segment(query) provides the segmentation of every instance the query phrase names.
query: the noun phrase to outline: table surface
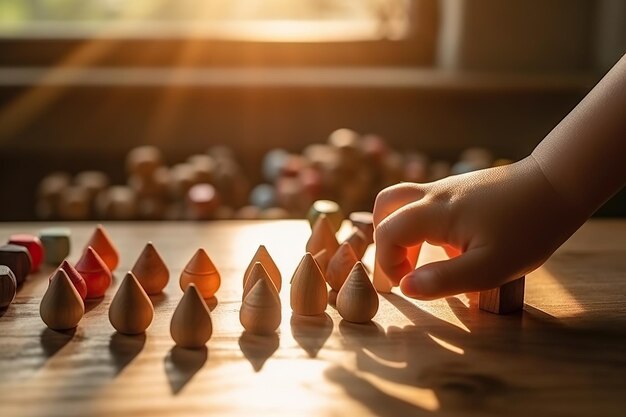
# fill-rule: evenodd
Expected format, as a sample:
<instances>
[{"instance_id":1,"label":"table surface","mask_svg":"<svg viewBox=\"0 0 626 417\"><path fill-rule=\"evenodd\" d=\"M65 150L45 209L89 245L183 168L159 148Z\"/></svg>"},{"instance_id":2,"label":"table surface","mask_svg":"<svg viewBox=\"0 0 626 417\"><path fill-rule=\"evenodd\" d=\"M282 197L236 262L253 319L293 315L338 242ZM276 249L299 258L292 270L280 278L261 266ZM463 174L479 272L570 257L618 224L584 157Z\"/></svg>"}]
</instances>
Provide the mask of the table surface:
<instances>
[{"instance_id":1,"label":"table surface","mask_svg":"<svg viewBox=\"0 0 626 417\"><path fill-rule=\"evenodd\" d=\"M181 223L117 223L105 224L122 255L114 284L102 301L87 304L86 313L73 335L47 330L39 315L39 304L52 270L50 266L29 278L10 307L0 317L0 416L109 416L120 415L171 416L215 414L222 415L324 416L493 415L556 415L579 416L623 415L626 403L626 221L589 221L541 268L528 276L526 287L526 305L522 313L500 317L478 310L476 293L428 302L411 301L397 292L380 296L380 309L370 326L345 323L331 305L323 317L308 319L292 315L289 306L289 279L302 255L310 229L304 221ZM193 351L176 348L169 334L170 317L182 294L177 282L180 271L198 247L204 247L222 273L222 286L211 306L214 331L206 350ZM144 337L130 337L116 334L109 322L107 310L116 287L148 240L154 243L170 268L171 279L163 294L152 298L156 317ZM244 334L238 318L242 287L242 274L259 244L266 244L283 274L283 320L276 337L261 337ZM70 224L73 235L72 261L76 260L94 224ZM0 224L0 240L15 232L36 232L43 224ZM425 247L420 263L444 257L439 248ZM371 264L372 247L364 258Z\"/></svg>"}]
</instances>

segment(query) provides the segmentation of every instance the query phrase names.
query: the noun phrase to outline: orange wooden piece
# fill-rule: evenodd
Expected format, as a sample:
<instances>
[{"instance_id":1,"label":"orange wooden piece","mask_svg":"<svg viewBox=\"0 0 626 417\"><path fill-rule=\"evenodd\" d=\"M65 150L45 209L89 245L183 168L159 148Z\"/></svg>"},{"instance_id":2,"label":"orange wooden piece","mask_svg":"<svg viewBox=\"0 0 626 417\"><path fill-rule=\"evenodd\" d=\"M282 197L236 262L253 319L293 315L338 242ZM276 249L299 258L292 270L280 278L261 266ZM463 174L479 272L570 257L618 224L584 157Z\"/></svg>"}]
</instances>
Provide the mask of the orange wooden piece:
<instances>
[{"instance_id":1,"label":"orange wooden piece","mask_svg":"<svg viewBox=\"0 0 626 417\"><path fill-rule=\"evenodd\" d=\"M169 271L162 258L152 243L148 242L142 251L131 270L147 294L153 295L161 293L169 281Z\"/></svg>"},{"instance_id":2,"label":"orange wooden piece","mask_svg":"<svg viewBox=\"0 0 626 417\"><path fill-rule=\"evenodd\" d=\"M112 280L112 276L110 270L94 249L90 245L76 264L75 268L81 275L85 281L87 288L87 299L102 298L110 285Z\"/></svg>"},{"instance_id":3,"label":"orange wooden piece","mask_svg":"<svg viewBox=\"0 0 626 417\"><path fill-rule=\"evenodd\" d=\"M98 225L94 231L90 239L86 245L86 247L92 247L98 254L112 273L117 268L119 261L119 254L108 234L102 225Z\"/></svg>"},{"instance_id":4,"label":"orange wooden piece","mask_svg":"<svg viewBox=\"0 0 626 417\"><path fill-rule=\"evenodd\" d=\"M203 248L199 248L185 267L180 276L180 287L184 292L190 283L194 283L203 298L207 299L213 297L220 286L221 282L221 278L217 269Z\"/></svg>"}]
</instances>

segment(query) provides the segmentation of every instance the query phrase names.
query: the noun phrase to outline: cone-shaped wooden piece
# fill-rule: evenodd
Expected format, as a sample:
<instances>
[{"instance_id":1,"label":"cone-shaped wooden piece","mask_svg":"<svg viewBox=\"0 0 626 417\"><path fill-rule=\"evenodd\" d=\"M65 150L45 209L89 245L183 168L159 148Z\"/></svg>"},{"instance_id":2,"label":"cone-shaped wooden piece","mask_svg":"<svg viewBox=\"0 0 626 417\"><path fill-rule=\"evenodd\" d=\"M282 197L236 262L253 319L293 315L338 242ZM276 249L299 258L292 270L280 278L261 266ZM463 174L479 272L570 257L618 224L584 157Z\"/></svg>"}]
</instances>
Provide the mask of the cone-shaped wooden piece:
<instances>
[{"instance_id":1,"label":"cone-shaped wooden piece","mask_svg":"<svg viewBox=\"0 0 626 417\"><path fill-rule=\"evenodd\" d=\"M111 302L109 309L109 319L112 325L119 333L131 335L140 334L146 330L153 320L154 312L152 303L148 296L132 272L129 271L125 276Z\"/></svg>"},{"instance_id":2,"label":"cone-shaped wooden piece","mask_svg":"<svg viewBox=\"0 0 626 417\"><path fill-rule=\"evenodd\" d=\"M362 259L369 245L366 237L363 232L356 228L353 228L352 232L346 240L352 247L356 256L359 260Z\"/></svg>"},{"instance_id":3,"label":"cone-shaped wooden piece","mask_svg":"<svg viewBox=\"0 0 626 417\"><path fill-rule=\"evenodd\" d=\"M244 300L250 291L255 285L257 281L262 280L269 280L270 286L270 290L272 288L277 298L279 297L279 293L267 271L264 266L261 262L256 262L252 268L249 273L243 289L242 300Z\"/></svg>"},{"instance_id":4,"label":"cone-shaped wooden piece","mask_svg":"<svg viewBox=\"0 0 626 417\"><path fill-rule=\"evenodd\" d=\"M245 288L250 272L256 263L259 262L262 264L273 283L278 292L280 292L282 284L282 277L280 271L269 253L264 245L260 245L251 261L246 270L244 274L244 280L243 284Z\"/></svg>"},{"instance_id":5,"label":"cone-shaped wooden piece","mask_svg":"<svg viewBox=\"0 0 626 417\"><path fill-rule=\"evenodd\" d=\"M59 269L63 269L66 273L74 286L77 290L82 300L85 300L87 296L87 285L81 274L66 260L64 260L59 267ZM54 274L50 278L50 282L54 276Z\"/></svg>"},{"instance_id":6,"label":"cone-shaped wooden piece","mask_svg":"<svg viewBox=\"0 0 626 417\"><path fill-rule=\"evenodd\" d=\"M204 347L212 334L212 322L209 309L206 304L194 283L190 283L185 290L184 294L175 310L170 323L170 333L172 338L178 346L184 348L195 349Z\"/></svg>"},{"instance_id":7,"label":"cone-shaped wooden piece","mask_svg":"<svg viewBox=\"0 0 626 417\"><path fill-rule=\"evenodd\" d=\"M180 277L180 288L185 291L189 283L194 283L204 299L212 298L220 286L221 282L220 274L211 260L204 250L199 248L184 269Z\"/></svg>"},{"instance_id":8,"label":"cone-shaped wooden piece","mask_svg":"<svg viewBox=\"0 0 626 417\"><path fill-rule=\"evenodd\" d=\"M139 256L131 270L148 295L153 295L161 293L169 281L169 271L163 260L152 243L148 242Z\"/></svg>"},{"instance_id":9,"label":"cone-shaped wooden piece","mask_svg":"<svg viewBox=\"0 0 626 417\"><path fill-rule=\"evenodd\" d=\"M321 271L322 270L324 277L330 260L327 252L326 249L323 249L317 253L313 255L313 257Z\"/></svg>"},{"instance_id":10,"label":"cone-shaped wooden piece","mask_svg":"<svg viewBox=\"0 0 626 417\"><path fill-rule=\"evenodd\" d=\"M78 292L63 269L58 269L53 277L41 301L40 308L40 315L45 324L51 329L56 330L66 330L75 328L84 314L84 304Z\"/></svg>"},{"instance_id":11,"label":"cone-shaped wooden piece","mask_svg":"<svg viewBox=\"0 0 626 417\"><path fill-rule=\"evenodd\" d=\"M274 333L280 324L281 320L281 304L271 280L267 279L259 279L250 290L243 301L240 312L240 321L244 328L251 333L265 335Z\"/></svg>"},{"instance_id":12,"label":"cone-shaped wooden piece","mask_svg":"<svg viewBox=\"0 0 626 417\"><path fill-rule=\"evenodd\" d=\"M339 291L344 283L355 264L359 261L352 247L348 242L344 242L340 246L336 253L329 261L325 277L328 283L334 291Z\"/></svg>"},{"instance_id":13,"label":"cone-shaped wooden piece","mask_svg":"<svg viewBox=\"0 0 626 417\"><path fill-rule=\"evenodd\" d=\"M91 299L103 297L106 291L110 285L112 280L111 272L104 262L92 247L88 247L74 267L78 271L85 281L87 288L87 299Z\"/></svg>"},{"instance_id":14,"label":"cone-shaped wooden piece","mask_svg":"<svg viewBox=\"0 0 626 417\"><path fill-rule=\"evenodd\" d=\"M342 317L347 321L358 323L365 323L370 321L375 315L379 306L378 296L361 262L357 262L354 266L348 277L338 293L336 303L337 310Z\"/></svg>"},{"instance_id":15,"label":"cone-shaped wooden piece","mask_svg":"<svg viewBox=\"0 0 626 417\"><path fill-rule=\"evenodd\" d=\"M310 253L315 254L325 248L327 252L330 259L337 250L339 245L330 223L326 215L322 214L317 219L313 227L311 235L306 245L306 251Z\"/></svg>"},{"instance_id":16,"label":"cone-shaped wooden piece","mask_svg":"<svg viewBox=\"0 0 626 417\"><path fill-rule=\"evenodd\" d=\"M328 298L327 286L322 273L317 264L310 253L306 253L294 273L291 284L290 301L291 307L294 313L302 315L315 315L322 314L326 309Z\"/></svg>"},{"instance_id":17,"label":"cone-shaped wooden piece","mask_svg":"<svg viewBox=\"0 0 626 417\"><path fill-rule=\"evenodd\" d=\"M107 232L102 225L98 225L94 231L90 239L86 245L86 247L92 247L102 259L109 269L110 271L114 271L117 267L119 262L119 254Z\"/></svg>"}]
</instances>

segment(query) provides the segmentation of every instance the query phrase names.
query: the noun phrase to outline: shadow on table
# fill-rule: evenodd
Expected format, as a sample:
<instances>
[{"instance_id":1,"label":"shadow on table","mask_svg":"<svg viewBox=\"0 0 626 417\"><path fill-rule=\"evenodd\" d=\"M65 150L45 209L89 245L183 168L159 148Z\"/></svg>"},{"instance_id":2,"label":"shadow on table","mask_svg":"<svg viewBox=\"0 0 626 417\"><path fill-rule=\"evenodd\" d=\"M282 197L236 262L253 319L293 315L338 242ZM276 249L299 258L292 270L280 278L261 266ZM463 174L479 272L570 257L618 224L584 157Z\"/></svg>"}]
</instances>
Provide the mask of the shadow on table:
<instances>
[{"instance_id":1,"label":"shadow on table","mask_svg":"<svg viewBox=\"0 0 626 417\"><path fill-rule=\"evenodd\" d=\"M174 346L168 353L164 361L165 370L172 394L177 395L204 365L208 359L208 350L206 346L199 349L187 349L176 346Z\"/></svg>"},{"instance_id":2,"label":"shadow on table","mask_svg":"<svg viewBox=\"0 0 626 417\"><path fill-rule=\"evenodd\" d=\"M138 335L124 335L116 332L110 336L109 351L111 355L112 363L115 376L119 375L139 354L143 350L147 336L143 333Z\"/></svg>"},{"instance_id":3,"label":"shadow on table","mask_svg":"<svg viewBox=\"0 0 626 417\"><path fill-rule=\"evenodd\" d=\"M40 334L40 342L43 352L43 354L46 360L53 357L56 354L65 346L70 342L76 333L76 328L63 331L55 331L45 327Z\"/></svg>"},{"instance_id":4,"label":"shadow on table","mask_svg":"<svg viewBox=\"0 0 626 417\"><path fill-rule=\"evenodd\" d=\"M334 326L333 322L330 316L326 313L316 316L303 316L292 313L290 324L293 337L298 344L306 351L310 358L315 358L326 342L332 333Z\"/></svg>"},{"instance_id":5,"label":"shadow on table","mask_svg":"<svg viewBox=\"0 0 626 417\"><path fill-rule=\"evenodd\" d=\"M279 346L279 337L277 333L273 333L272 335L256 335L244 330L239 339L239 345L242 352L253 368L255 372L259 372L263 367L266 361L272 356Z\"/></svg>"}]
</instances>

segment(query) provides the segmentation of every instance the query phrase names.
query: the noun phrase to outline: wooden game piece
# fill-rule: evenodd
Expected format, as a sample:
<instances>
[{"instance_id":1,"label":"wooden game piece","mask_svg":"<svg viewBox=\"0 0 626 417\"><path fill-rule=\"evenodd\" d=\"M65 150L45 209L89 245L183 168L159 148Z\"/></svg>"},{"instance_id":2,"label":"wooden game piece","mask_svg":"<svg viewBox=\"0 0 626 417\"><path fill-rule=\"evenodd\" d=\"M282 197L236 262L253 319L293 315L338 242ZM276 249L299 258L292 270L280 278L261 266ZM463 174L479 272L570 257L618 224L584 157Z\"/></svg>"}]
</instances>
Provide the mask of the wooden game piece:
<instances>
[{"instance_id":1,"label":"wooden game piece","mask_svg":"<svg viewBox=\"0 0 626 417\"><path fill-rule=\"evenodd\" d=\"M289 212L302 214L306 213L311 203L299 178L297 177L280 177L276 182L276 197L278 206L279 206Z\"/></svg>"},{"instance_id":2,"label":"wooden game piece","mask_svg":"<svg viewBox=\"0 0 626 417\"><path fill-rule=\"evenodd\" d=\"M353 228L352 233L348 237L345 242L349 243L352 247L356 256L358 260L362 259L369 245L368 239L363 233L362 231L357 228Z\"/></svg>"},{"instance_id":3,"label":"wooden game piece","mask_svg":"<svg viewBox=\"0 0 626 417\"><path fill-rule=\"evenodd\" d=\"M328 219L325 214L321 214L317 219L313 227L311 235L306 245L306 251L312 253L317 253L325 248L330 259L337 250L339 246L335 235Z\"/></svg>"},{"instance_id":4,"label":"wooden game piece","mask_svg":"<svg viewBox=\"0 0 626 417\"><path fill-rule=\"evenodd\" d=\"M274 186L267 184L260 184L253 188L250 194L250 203L262 209L265 209L276 206L276 192Z\"/></svg>"},{"instance_id":5,"label":"wooden game piece","mask_svg":"<svg viewBox=\"0 0 626 417\"><path fill-rule=\"evenodd\" d=\"M262 164L262 168L263 178L267 181L271 183L275 182L281 174L284 166L289 155L288 152L283 149L272 149L265 154L263 158Z\"/></svg>"},{"instance_id":6,"label":"wooden game piece","mask_svg":"<svg viewBox=\"0 0 626 417\"><path fill-rule=\"evenodd\" d=\"M8 307L13 301L15 297L17 288L17 282L15 277L13 273L9 267L5 265L0 265L0 309L4 309Z\"/></svg>"},{"instance_id":7,"label":"wooden game piece","mask_svg":"<svg viewBox=\"0 0 626 417\"><path fill-rule=\"evenodd\" d=\"M373 242L374 225L373 224L373 213L369 212L361 211L359 212L353 212L349 215L349 219L354 227L358 228L364 235L367 239L368 244L372 244Z\"/></svg>"},{"instance_id":8,"label":"wooden game piece","mask_svg":"<svg viewBox=\"0 0 626 417\"><path fill-rule=\"evenodd\" d=\"M160 199L166 196L170 182L170 172L168 167L162 166L155 170L152 174L147 176L135 175L130 175L127 182L128 186L133 190L139 199L148 198L153 198Z\"/></svg>"},{"instance_id":9,"label":"wooden game piece","mask_svg":"<svg viewBox=\"0 0 626 417\"><path fill-rule=\"evenodd\" d=\"M32 262L28 250L23 246L8 244L0 246L0 265L5 265L10 268L14 275L15 276L17 285L20 286L26 279L32 268L31 267Z\"/></svg>"},{"instance_id":10,"label":"wooden game piece","mask_svg":"<svg viewBox=\"0 0 626 417\"><path fill-rule=\"evenodd\" d=\"M259 219L261 214L261 209L258 207L253 205L249 205L240 208L235 214L235 219L246 220L252 220Z\"/></svg>"},{"instance_id":11,"label":"wooden game piece","mask_svg":"<svg viewBox=\"0 0 626 417\"><path fill-rule=\"evenodd\" d=\"M152 243L148 242L137 259L131 271L148 295L155 295L161 293L169 281L169 271L162 258Z\"/></svg>"},{"instance_id":12,"label":"wooden game piece","mask_svg":"<svg viewBox=\"0 0 626 417\"><path fill-rule=\"evenodd\" d=\"M25 247L28 251L31 259L31 266L30 273L38 271L44 257L44 249L40 239L36 236L28 234L14 234L9 237L8 244L11 244Z\"/></svg>"},{"instance_id":13,"label":"wooden game piece","mask_svg":"<svg viewBox=\"0 0 626 417\"><path fill-rule=\"evenodd\" d=\"M57 265L63 261L69 254L71 245L70 241L71 231L67 228L45 228L40 231L39 237L44 249L44 256L46 264Z\"/></svg>"},{"instance_id":14,"label":"wooden game piece","mask_svg":"<svg viewBox=\"0 0 626 417\"><path fill-rule=\"evenodd\" d=\"M96 199L95 206L99 218L114 220L131 220L136 218L138 209L137 198L134 190L128 186L112 186L100 193Z\"/></svg>"},{"instance_id":15,"label":"wooden game piece","mask_svg":"<svg viewBox=\"0 0 626 417\"><path fill-rule=\"evenodd\" d=\"M90 196L87 190L80 186L72 186L66 188L61 192L57 206L59 217L65 220L85 220L89 218L91 214L91 201Z\"/></svg>"},{"instance_id":16,"label":"wooden game piece","mask_svg":"<svg viewBox=\"0 0 626 417\"><path fill-rule=\"evenodd\" d=\"M391 293L393 286L392 282L384 272L377 261L375 260L373 276L373 285L377 292L385 294Z\"/></svg>"},{"instance_id":17,"label":"wooden game piece","mask_svg":"<svg viewBox=\"0 0 626 417\"><path fill-rule=\"evenodd\" d=\"M180 274L180 287L184 292L190 283L194 283L203 298L207 299L213 297L220 286L221 280L219 272L203 248L199 248Z\"/></svg>"},{"instance_id":18,"label":"wooden game piece","mask_svg":"<svg viewBox=\"0 0 626 417\"><path fill-rule=\"evenodd\" d=\"M46 291L41 300L40 307L40 315L45 324L51 329L60 331L75 328L78 324L84 314L84 304L79 294L67 275L64 270L58 269L52 279Z\"/></svg>"},{"instance_id":19,"label":"wooden game piece","mask_svg":"<svg viewBox=\"0 0 626 417\"><path fill-rule=\"evenodd\" d=\"M318 168L313 166L307 166L302 169L299 175L299 179L302 185L305 194L308 200L313 201L317 200L321 196L323 186L322 181L322 176Z\"/></svg>"},{"instance_id":20,"label":"wooden game piece","mask_svg":"<svg viewBox=\"0 0 626 417\"><path fill-rule=\"evenodd\" d=\"M75 269L78 271L85 281L87 288L87 295L86 299L94 299L103 297L106 291L111 284L112 280L111 272L100 256L98 254L91 246L89 246L75 265Z\"/></svg>"},{"instance_id":21,"label":"wooden game piece","mask_svg":"<svg viewBox=\"0 0 626 417\"><path fill-rule=\"evenodd\" d=\"M173 314L170 324L170 333L177 346L190 349L203 348L212 335L212 323L210 311L194 283L190 283L187 287Z\"/></svg>"},{"instance_id":22,"label":"wooden game piece","mask_svg":"<svg viewBox=\"0 0 626 417\"><path fill-rule=\"evenodd\" d=\"M277 220L288 219L293 217L288 210L281 207L273 207L266 209L262 210L259 217L260 219L269 220Z\"/></svg>"},{"instance_id":23,"label":"wooden game piece","mask_svg":"<svg viewBox=\"0 0 626 417\"><path fill-rule=\"evenodd\" d=\"M171 197L175 199L184 199L186 196L189 190L196 182L196 174L192 165L187 163L180 163L171 167L169 176L170 180L169 189Z\"/></svg>"},{"instance_id":24,"label":"wooden game piece","mask_svg":"<svg viewBox=\"0 0 626 417\"><path fill-rule=\"evenodd\" d=\"M336 202L329 200L317 200L310 207L307 217L312 228L313 228L318 219L321 214L325 214L329 221L331 226L331 230L335 233L339 230L344 219L344 215L340 207Z\"/></svg>"},{"instance_id":25,"label":"wooden game piece","mask_svg":"<svg viewBox=\"0 0 626 417\"><path fill-rule=\"evenodd\" d=\"M344 242L340 246L338 250L330 260L325 275L326 281L334 291L339 291L344 283L353 267L359 260L352 247L348 242Z\"/></svg>"},{"instance_id":26,"label":"wooden game piece","mask_svg":"<svg viewBox=\"0 0 626 417\"><path fill-rule=\"evenodd\" d=\"M280 324L281 320L281 303L270 279L259 279L252 287L243 300L240 312L240 322L247 331L253 334L266 335L270 335L274 333ZM261 264L257 262L258 268L264 268Z\"/></svg>"},{"instance_id":27,"label":"wooden game piece","mask_svg":"<svg viewBox=\"0 0 626 417\"><path fill-rule=\"evenodd\" d=\"M186 200L188 214L191 219L198 220L203 220L210 219L220 204L219 197L215 188L211 184L205 183L200 184L195 184L188 190Z\"/></svg>"},{"instance_id":28,"label":"wooden game piece","mask_svg":"<svg viewBox=\"0 0 626 417\"><path fill-rule=\"evenodd\" d=\"M65 172L55 172L47 175L39 182L37 193L39 198L52 203L55 204L64 189L70 186L71 180L71 176Z\"/></svg>"},{"instance_id":29,"label":"wooden game piece","mask_svg":"<svg viewBox=\"0 0 626 417\"><path fill-rule=\"evenodd\" d=\"M74 183L79 186L85 189L89 194L91 199L95 198L95 196L108 187L110 182L108 177L105 173L98 171L84 171L77 174L74 178Z\"/></svg>"},{"instance_id":30,"label":"wooden game piece","mask_svg":"<svg viewBox=\"0 0 626 417\"><path fill-rule=\"evenodd\" d=\"M220 205L215 211L213 216L215 220L230 220L234 218L235 216L235 211L232 207L223 205Z\"/></svg>"},{"instance_id":31,"label":"wooden game piece","mask_svg":"<svg viewBox=\"0 0 626 417\"><path fill-rule=\"evenodd\" d=\"M125 276L111 302L109 309L109 320L113 327L120 333L130 335L142 334L152 322L154 315L154 311L152 303L150 299L132 272L129 271Z\"/></svg>"},{"instance_id":32,"label":"wooden game piece","mask_svg":"<svg viewBox=\"0 0 626 417\"><path fill-rule=\"evenodd\" d=\"M109 235L101 224L98 224L85 247L92 247L98 254L112 273L117 268L119 261L119 252L115 247Z\"/></svg>"},{"instance_id":33,"label":"wooden game piece","mask_svg":"<svg viewBox=\"0 0 626 417\"><path fill-rule=\"evenodd\" d=\"M318 315L324 313L328 300L328 293L325 279L317 264L310 253L306 253L300 262L294 273L291 281L290 302L291 307L294 313L307 316L314 315Z\"/></svg>"},{"instance_id":34,"label":"wooden game piece","mask_svg":"<svg viewBox=\"0 0 626 417\"><path fill-rule=\"evenodd\" d=\"M354 266L348 277L338 293L336 303L337 310L344 320L356 323L365 323L370 321L375 315L378 310L379 304L378 295L370 280L368 275L361 262L357 262Z\"/></svg>"},{"instance_id":35,"label":"wooden game piece","mask_svg":"<svg viewBox=\"0 0 626 417\"><path fill-rule=\"evenodd\" d=\"M258 280L267 280L271 283L271 287L274 291L278 297L279 292L269 274L265 268L262 263L257 261L252 267L249 272L246 276L246 280L244 284L242 296L243 301Z\"/></svg>"},{"instance_id":36,"label":"wooden game piece","mask_svg":"<svg viewBox=\"0 0 626 417\"><path fill-rule=\"evenodd\" d=\"M321 271L323 271L323 275L325 276L329 261L328 253L326 249L322 249L317 253L313 255L313 257Z\"/></svg>"},{"instance_id":37,"label":"wooden game piece","mask_svg":"<svg viewBox=\"0 0 626 417\"><path fill-rule=\"evenodd\" d=\"M525 277L522 277L507 283L497 288L480 292L479 297L479 309L497 314L508 314L522 310L524 305L524 299Z\"/></svg>"},{"instance_id":38,"label":"wooden game piece","mask_svg":"<svg viewBox=\"0 0 626 417\"><path fill-rule=\"evenodd\" d=\"M58 269L64 270L68 276L68 277L76 289L80 296L83 301L87 298L87 285L84 279L80 273L65 259L61 264ZM54 274L49 278L50 282L54 276Z\"/></svg>"},{"instance_id":39,"label":"wooden game piece","mask_svg":"<svg viewBox=\"0 0 626 417\"><path fill-rule=\"evenodd\" d=\"M165 218L166 212L166 206L163 200L156 198L143 198L138 200L137 205L137 215L139 219L146 220L161 220Z\"/></svg>"},{"instance_id":40,"label":"wooden game piece","mask_svg":"<svg viewBox=\"0 0 626 417\"><path fill-rule=\"evenodd\" d=\"M130 150L126 158L126 168L128 173L146 177L152 174L162 163L162 158L161 151L157 148L153 146L141 146Z\"/></svg>"},{"instance_id":41,"label":"wooden game piece","mask_svg":"<svg viewBox=\"0 0 626 417\"><path fill-rule=\"evenodd\" d=\"M282 284L282 278L281 273L267 249L264 245L260 245L255 253L244 274L243 286L245 287L251 271L257 262L260 262L269 276L278 292L280 292Z\"/></svg>"},{"instance_id":42,"label":"wooden game piece","mask_svg":"<svg viewBox=\"0 0 626 417\"><path fill-rule=\"evenodd\" d=\"M187 159L187 163L193 167L195 175L195 179L197 183L212 183L213 179L214 172L216 168L216 162L214 158L209 155L203 154L197 154L191 156Z\"/></svg>"}]
</instances>

